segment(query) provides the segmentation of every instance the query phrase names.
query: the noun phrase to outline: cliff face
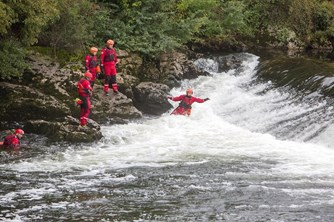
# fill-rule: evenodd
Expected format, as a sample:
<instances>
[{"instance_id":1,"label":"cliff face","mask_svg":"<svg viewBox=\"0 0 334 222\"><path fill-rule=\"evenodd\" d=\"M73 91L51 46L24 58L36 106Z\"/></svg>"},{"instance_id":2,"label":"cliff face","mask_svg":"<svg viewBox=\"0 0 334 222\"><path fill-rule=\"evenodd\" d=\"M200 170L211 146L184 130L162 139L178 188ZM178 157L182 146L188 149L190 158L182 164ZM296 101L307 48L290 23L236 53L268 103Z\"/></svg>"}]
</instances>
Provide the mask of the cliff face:
<instances>
[{"instance_id":1,"label":"cliff face","mask_svg":"<svg viewBox=\"0 0 334 222\"><path fill-rule=\"evenodd\" d=\"M171 87L176 86L179 80L186 78L195 78L199 75L205 75L203 71L198 70L185 54L177 53L162 56L159 67L151 67L143 69L142 60L137 56L131 56L124 52L120 52L121 68L118 73L118 81L120 93L106 96L103 91L103 80L97 80L94 87L93 96L91 100L93 105L87 127L83 129L79 127L79 115L80 109L73 101L77 97L76 83L82 77L81 64L74 64L63 67L48 58L35 54L30 55L29 59L30 69L25 71L21 79L4 82L0 82L0 126L2 130L21 127L27 132L46 136L52 141L89 142L99 140L102 136L99 124L124 123L142 117L142 112L153 115L159 115L167 111L172 107L168 102L166 97ZM139 78L151 72L151 82L142 83ZM156 80L155 76L160 76ZM145 69L147 73L143 73Z\"/></svg>"}]
</instances>

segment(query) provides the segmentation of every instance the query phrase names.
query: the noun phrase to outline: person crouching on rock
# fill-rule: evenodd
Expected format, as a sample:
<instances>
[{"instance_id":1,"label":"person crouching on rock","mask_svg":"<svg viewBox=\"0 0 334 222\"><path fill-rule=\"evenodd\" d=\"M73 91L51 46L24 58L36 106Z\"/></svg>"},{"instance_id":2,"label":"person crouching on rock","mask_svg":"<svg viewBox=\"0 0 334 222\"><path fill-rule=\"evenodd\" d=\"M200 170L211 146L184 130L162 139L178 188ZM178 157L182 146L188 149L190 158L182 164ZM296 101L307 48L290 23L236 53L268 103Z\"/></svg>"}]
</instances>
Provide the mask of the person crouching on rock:
<instances>
[{"instance_id":1,"label":"person crouching on rock","mask_svg":"<svg viewBox=\"0 0 334 222\"><path fill-rule=\"evenodd\" d=\"M92 88L90 84L90 80L92 79L92 74L88 71L84 74L84 78L81 79L77 84L78 93L81 101L80 106L80 126L85 127L87 123L88 117L90 113L91 106L90 97L92 94Z\"/></svg>"},{"instance_id":2,"label":"person crouching on rock","mask_svg":"<svg viewBox=\"0 0 334 222\"><path fill-rule=\"evenodd\" d=\"M205 102L205 101L209 100L209 98L201 99L202 98L193 97L193 90L189 88L189 89L186 90L186 94L185 95L181 95L177 97L168 96L167 98L173 101L182 101L178 104L180 105L170 114L177 115L183 115L190 116L192 107L191 106L194 102L201 103Z\"/></svg>"},{"instance_id":3,"label":"person crouching on rock","mask_svg":"<svg viewBox=\"0 0 334 222\"><path fill-rule=\"evenodd\" d=\"M104 71L105 76L104 91L107 96L108 94L110 84L112 88L115 93L118 93L118 88L116 80L116 65L118 62L116 52L113 46L114 46L114 41L110 39L106 41L106 47L101 50L101 66Z\"/></svg>"},{"instance_id":4,"label":"person crouching on rock","mask_svg":"<svg viewBox=\"0 0 334 222\"><path fill-rule=\"evenodd\" d=\"M18 154L20 147L20 140L24 134L24 131L21 129L16 129L14 133L14 134L7 135L4 139L4 141L0 143L5 150L10 153L11 153L13 150L15 154Z\"/></svg>"},{"instance_id":5,"label":"person crouching on rock","mask_svg":"<svg viewBox=\"0 0 334 222\"><path fill-rule=\"evenodd\" d=\"M101 73L100 72L100 67L99 67L96 54L97 54L98 50L96 47L91 47L90 50L90 54L86 55L85 60L85 65L86 71L89 71L92 75L92 77L90 81L91 86L93 89L95 80L97 78L97 74Z\"/></svg>"}]
</instances>

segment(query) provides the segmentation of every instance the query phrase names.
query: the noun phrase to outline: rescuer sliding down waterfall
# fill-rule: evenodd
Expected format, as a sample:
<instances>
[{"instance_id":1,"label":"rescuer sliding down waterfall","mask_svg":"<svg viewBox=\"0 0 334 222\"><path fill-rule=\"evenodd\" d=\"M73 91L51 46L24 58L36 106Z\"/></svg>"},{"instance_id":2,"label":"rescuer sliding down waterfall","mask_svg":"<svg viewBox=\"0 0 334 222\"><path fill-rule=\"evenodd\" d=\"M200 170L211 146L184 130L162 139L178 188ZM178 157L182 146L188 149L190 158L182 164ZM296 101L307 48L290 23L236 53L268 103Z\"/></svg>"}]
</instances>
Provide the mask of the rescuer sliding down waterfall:
<instances>
[{"instance_id":1,"label":"rescuer sliding down waterfall","mask_svg":"<svg viewBox=\"0 0 334 222\"><path fill-rule=\"evenodd\" d=\"M186 94L175 97L169 96L167 98L173 101L182 101L178 104L180 105L170 114L177 115L183 115L190 116L192 107L191 106L194 102L201 103L202 103L209 100L209 98L201 99L202 98L193 97L193 90L190 88L186 90Z\"/></svg>"}]
</instances>

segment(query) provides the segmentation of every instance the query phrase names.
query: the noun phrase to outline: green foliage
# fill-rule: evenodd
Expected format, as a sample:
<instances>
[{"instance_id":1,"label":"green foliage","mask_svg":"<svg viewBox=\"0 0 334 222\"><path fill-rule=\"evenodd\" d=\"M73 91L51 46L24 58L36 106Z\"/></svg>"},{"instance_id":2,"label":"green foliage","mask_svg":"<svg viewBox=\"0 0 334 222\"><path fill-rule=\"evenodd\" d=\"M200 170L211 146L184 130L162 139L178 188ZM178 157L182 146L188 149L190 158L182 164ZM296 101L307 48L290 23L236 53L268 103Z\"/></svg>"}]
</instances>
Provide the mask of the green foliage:
<instances>
[{"instance_id":1,"label":"green foliage","mask_svg":"<svg viewBox=\"0 0 334 222\"><path fill-rule=\"evenodd\" d=\"M251 33L251 29L249 27L247 23L247 17L248 15L246 11L245 5L241 2L237 1L235 2L231 1L224 4L224 17L222 23L226 33L231 35L235 35L240 34L247 35Z\"/></svg>"},{"instance_id":2,"label":"green foliage","mask_svg":"<svg viewBox=\"0 0 334 222\"><path fill-rule=\"evenodd\" d=\"M334 4L329 2L322 2L317 9L313 16L314 28L315 30L322 31L327 34L330 35L334 36Z\"/></svg>"},{"instance_id":3,"label":"green foliage","mask_svg":"<svg viewBox=\"0 0 334 222\"><path fill-rule=\"evenodd\" d=\"M273 42L283 45L292 40L307 43L326 43L330 40L334 43L334 2L326 0L2 0L0 4L0 33L1 47L13 48L13 52L21 59L23 54L15 51L17 43L21 43L25 47L36 44L53 49L47 51L63 63L80 57L92 46L102 47L107 39L115 40L118 48L140 53L147 58L156 56L163 52L172 50L190 42L203 42L211 40L218 44L223 41L235 44L246 39L250 41L266 43ZM12 63L3 58L0 63L3 67L8 66ZM12 66L13 70L21 68ZM7 63L3 66L2 61Z\"/></svg>"},{"instance_id":4,"label":"green foliage","mask_svg":"<svg viewBox=\"0 0 334 222\"><path fill-rule=\"evenodd\" d=\"M106 39L111 38L117 41L118 47L131 51L138 52L147 55L156 55L162 52L174 49L191 40L195 34L200 32L200 28L208 22L208 15L209 9L213 7L214 0L200 1L202 0L185 0L181 1L173 0L160 0L132 1L121 0L117 1L113 1L113 3L102 9L97 17L98 27L96 40L104 42Z\"/></svg>"},{"instance_id":5,"label":"green foliage","mask_svg":"<svg viewBox=\"0 0 334 222\"><path fill-rule=\"evenodd\" d=\"M55 20L41 33L39 37L40 41L40 45L49 46L53 48L53 54L55 57L60 49L65 49L69 51L77 51L84 50L85 48L84 44L94 37L94 33L92 31L94 14L93 5L89 0L59 0L57 6L60 12L59 17Z\"/></svg>"},{"instance_id":6,"label":"green foliage","mask_svg":"<svg viewBox=\"0 0 334 222\"><path fill-rule=\"evenodd\" d=\"M294 31L298 32L299 36L304 36L302 37L306 40L309 36L313 27L313 24L312 17L316 9L316 4L315 0L307 0L309 1L301 0L295 0L291 3L290 7L288 20L290 25Z\"/></svg>"},{"instance_id":7,"label":"green foliage","mask_svg":"<svg viewBox=\"0 0 334 222\"><path fill-rule=\"evenodd\" d=\"M2 2L0 2L0 21L1 19L0 28L0 36L8 33L8 30L10 26L11 25L14 18L14 13L12 9L9 6Z\"/></svg>"},{"instance_id":8,"label":"green foliage","mask_svg":"<svg viewBox=\"0 0 334 222\"><path fill-rule=\"evenodd\" d=\"M37 38L39 34L46 25L56 16L58 11L55 6L55 0L26 0L24 1L3 1L0 5L1 16L4 23L0 25L0 34L4 37L10 38L15 37L20 42L27 46L33 44L37 42Z\"/></svg>"},{"instance_id":9,"label":"green foliage","mask_svg":"<svg viewBox=\"0 0 334 222\"><path fill-rule=\"evenodd\" d=\"M2 41L0 44L0 62L1 66L0 73L0 79L3 80L8 80L14 77L20 77L22 72L27 66L24 59L25 59L26 51L17 41L7 40L6 41Z\"/></svg>"}]
</instances>

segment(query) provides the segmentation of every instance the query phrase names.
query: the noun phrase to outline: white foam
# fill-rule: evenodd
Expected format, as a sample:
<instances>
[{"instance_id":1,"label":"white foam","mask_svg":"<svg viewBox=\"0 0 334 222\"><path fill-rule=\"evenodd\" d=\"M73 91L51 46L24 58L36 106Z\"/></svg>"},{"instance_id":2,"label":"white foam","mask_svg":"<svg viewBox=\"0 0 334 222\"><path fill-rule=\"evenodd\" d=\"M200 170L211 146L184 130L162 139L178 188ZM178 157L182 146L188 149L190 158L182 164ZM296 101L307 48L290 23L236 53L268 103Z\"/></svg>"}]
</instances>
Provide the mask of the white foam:
<instances>
[{"instance_id":1,"label":"white foam","mask_svg":"<svg viewBox=\"0 0 334 222\"><path fill-rule=\"evenodd\" d=\"M148 119L140 123L131 123L124 125L116 125L101 127L105 138L100 142L81 150L68 150L63 153L29 161L4 165L0 166L1 170L9 169L19 171L68 171L79 170L83 171L88 175L96 175L102 170L124 168L136 166L145 166L156 167L181 163L199 163L215 158L223 159L250 157L271 160L278 162L275 172L285 174L289 173L310 175L317 174L334 174L334 151L324 146L310 143L298 142L299 137L306 137L317 130L317 125L313 125L304 132L293 132L293 125L288 124L307 122L312 115L307 114L326 105L321 103L311 106L307 104L297 103L288 92L281 92L272 88L272 82L249 84L254 80L259 57L245 53L246 58L241 69L237 70L231 70L226 73L216 73L212 72L212 76L203 76L197 79L184 81L182 87L172 89L171 94L175 96L184 93L185 88L190 87L194 88L194 95L203 98L208 97L212 100L202 104L194 103L191 117L164 115L158 118ZM280 140L275 137L275 133L286 133L286 137L291 137L289 130L283 131L291 126L291 133L297 135L291 140ZM304 114L306 118L301 118L294 122L288 121ZM217 67L210 59L210 65L214 71Z\"/></svg>"}]
</instances>

